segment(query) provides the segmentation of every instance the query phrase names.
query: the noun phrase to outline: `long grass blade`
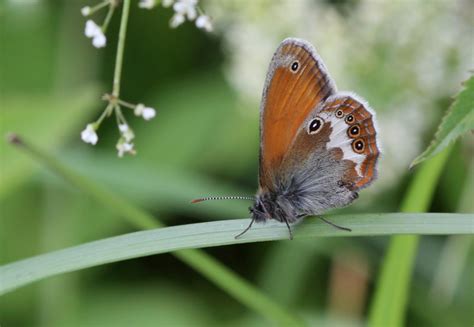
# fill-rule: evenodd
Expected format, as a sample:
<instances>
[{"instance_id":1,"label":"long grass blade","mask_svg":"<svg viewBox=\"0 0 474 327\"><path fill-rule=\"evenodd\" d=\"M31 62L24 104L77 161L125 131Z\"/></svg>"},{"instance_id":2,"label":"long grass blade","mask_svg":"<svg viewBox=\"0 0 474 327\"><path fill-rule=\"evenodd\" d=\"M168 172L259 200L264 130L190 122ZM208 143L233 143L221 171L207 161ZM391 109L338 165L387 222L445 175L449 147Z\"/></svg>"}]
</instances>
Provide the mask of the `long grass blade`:
<instances>
[{"instance_id":1,"label":"long grass blade","mask_svg":"<svg viewBox=\"0 0 474 327\"><path fill-rule=\"evenodd\" d=\"M157 254L190 249L275 240L289 239L286 225L275 222L264 224L258 224L243 237L238 239L234 237L248 222L248 218L218 222L198 223L137 232L104 239L41 255L2 266L0 270L1 280L0 295L25 285L51 276L108 263ZM363 214L330 216L331 221L349 226L354 230L349 233L333 228L316 218L309 218L295 230L295 238L335 237L410 234L474 234L474 214L447 214L441 213L419 214L385 213L387 214ZM212 264L202 265L202 261L212 260L201 252L188 250L175 253L187 262L191 260L201 271L213 276L218 276L218 284L232 293L234 287L244 287L247 295L262 297L261 293L244 283L236 284L230 275L222 270L220 265Z\"/></svg>"}]
</instances>

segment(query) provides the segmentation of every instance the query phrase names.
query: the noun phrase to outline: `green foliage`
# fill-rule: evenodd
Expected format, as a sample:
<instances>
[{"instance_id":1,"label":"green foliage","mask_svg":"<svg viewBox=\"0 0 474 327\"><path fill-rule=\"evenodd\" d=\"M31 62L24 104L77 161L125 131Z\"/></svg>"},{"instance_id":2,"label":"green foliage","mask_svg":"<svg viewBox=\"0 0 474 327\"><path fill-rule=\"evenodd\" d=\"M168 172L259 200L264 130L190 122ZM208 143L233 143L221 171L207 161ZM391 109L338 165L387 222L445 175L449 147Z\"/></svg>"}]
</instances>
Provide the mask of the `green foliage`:
<instances>
[{"instance_id":1,"label":"green foliage","mask_svg":"<svg viewBox=\"0 0 474 327\"><path fill-rule=\"evenodd\" d=\"M96 120L106 105L99 96L112 91L121 12L118 8L107 30L107 47L96 50L84 35L84 22L90 18L99 24L106 12L85 18L80 13L81 6L97 3L81 1L6 3L1 41L0 72L0 129L2 140L7 132L17 132L41 150L32 158L0 141L0 288L7 292L0 298L1 325L86 326L264 326L269 325L352 326L372 325L457 326L472 325L474 258L472 230L474 163L469 147L471 134L458 139L443 167L444 152L423 163L414 175L405 168L420 144L422 131L454 92L469 64L469 49L465 46L474 11L470 2L460 17L458 6L449 2L391 2L355 1L351 10L335 11L334 1L273 2L265 1L202 3L203 9L216 20L216 32L204 34L188 21L177 29L168 28L173 8L138 9L138 1L131 1L120 96L133 103L142 102L157 109L157 116L149 122L124 111L135 133L137 156L118 159L115 149L118 133L113 116L102 123L97 146L82 143L79 136L86 123ZM328 214L327 218L354 231L346 234L312 217L295 227L295 240L289 242L286 227L273 223L258 225L237 241L232 237L245 227L249 219L226 220L247 217L247 201L220 201L191 205L190 199L208 195L253 194L257 186L258 160L258 98L271 52L281 38L298 35L306 26L312 26L304 36L316 46L341 90L353 90L368 99L377 113L384 150L377 183L359 193L361 198L348 207ZM436 150L450 143L470 120L471 78L443 121ZM365 21L368 11L376 9L377 19ZM399 210L401 200L407 213L387 213ZM41 159L51 170L39 169ZM294 16L284 12L290 5ZM461 38L451 37L462 30ZM154 229L165 224L174 227Z\"/></svg>"},{"instance_id":2,"label":"green foliage","mask_svg":"<svg viewBox=\"0 0 474 327\"><path fill-rule=\"evenodd\" d=\"M371 307L369 318L369 322L370 326L403 326L408 296L410 288L414 262L417 252L420 237L412 235L393 237L390 243L386 257L383 263L381 273L377 282L377 286ZM408 190L401 206L400 211L405 212L424 212L428 209L434 193L438 180L449 154L448 149L420 168L413 180ZM472 234L472 226L467 228ZM449 224L450 220L445 222Z\"/></svg>"},{"instance_id":3,"label":"green foliage","mask_svg":"<svg viewBox=\"0 0 474 327\"><path fill-rule=\"evenodd\" d=\"M462 135L469 131L474 130L474 76L471 76L464 84L464 89L456 96L455 100L447 112L438 128L433 140L426 150L416 158L414 160L411 165L412 167L432 157L444 149Z\"/></svg>"},{"instance_id":4,"label":"green foliage","mask_svg":"<svg viewBox=\"0 0 474 327\"><path fill-rule=\"evenodd\" d=\"M7 97L2 99L2 106L0 130L0 135L4 137L10 132L14 131L31 135L48 149L52 150L63 144L65 139L75 131L79 130L85 117L95 109L93 105L99 95L97 88L89 88L76 91L59 100L49 96L36 96L27 98ZM30 176L34 170L34 166L31 161L26 158L17 156L11 147L5 142L0 142L0 152L9 160L2 160L0 179L0 197L13 190Z\"/></svg>"}]
</instances>

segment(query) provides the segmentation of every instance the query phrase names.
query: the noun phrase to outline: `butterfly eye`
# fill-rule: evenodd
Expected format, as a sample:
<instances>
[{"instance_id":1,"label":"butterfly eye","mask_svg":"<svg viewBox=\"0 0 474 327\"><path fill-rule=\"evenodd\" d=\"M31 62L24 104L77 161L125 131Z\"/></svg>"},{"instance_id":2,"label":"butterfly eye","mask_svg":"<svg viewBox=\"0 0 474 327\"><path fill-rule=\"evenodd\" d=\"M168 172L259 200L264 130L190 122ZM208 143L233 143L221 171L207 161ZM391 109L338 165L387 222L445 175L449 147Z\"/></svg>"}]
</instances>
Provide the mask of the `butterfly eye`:
<instances>
[{"instance_id":1,"label":"butterfly eye","mask_svg":"<svg viewBox=\"0 0 474 327\"><path fill-rule=\"evenodd\" d=\"M360 133L360 129L358 125L355 125L353 126L348 129L348 133L350 137L357 137Z\"/></svg>"},{"instance_id":2,"label":"butterfly eye","mask_svg":"<svg viewBox=\"0 0 474 327\"><path fill-rule=\"evenodd\" d=\"M354 119L353 115L348 115L345 120L347 124L348 123L352 123L354 120Z\"/></svg>"},{"instance_id":3,"label":"butterfly eye","mask_svg":"<svg viewBox=\"0 0 474 327\"><path fill-rule=\"evenodd\" d=\"M342 110L337 110L335 114L335 115L337 118L341 118L345 115L344 114Z\"/></svg>"},{"instance_id":4,"label":"butterfly eye","mask_svg":"<svg viewBox=\"0 0 474 327\"><path fill-rule=\"evenodd\" d=\"M299 63L298 61L294 61L291 65L291 71L295 73L298 71L299 67Z\"/></svg>"},{"instance_id":5,"label":"butterfly eye","mask_svg":"<svg viewBox=\"0 0 474 327\"><path fill-rule=\"evenodd\" d=\"M357 153L362 153L364 151L365 145L364 141L362 139L358 139L352 142L352 149Z\"/></svg>"},{"instance_id":6,"label":"butterfly eye","mask_svg":"<svg viewBox=\"0 0 474 327\"><path fill-rule=\"evenodd\" d=\"M308 126L308 132L309 134L313 134L317 133L320 129L322 125L323 122L322 121L320 118L313 118L315 119L311 120Z\"/></svg>"}]
</instances>

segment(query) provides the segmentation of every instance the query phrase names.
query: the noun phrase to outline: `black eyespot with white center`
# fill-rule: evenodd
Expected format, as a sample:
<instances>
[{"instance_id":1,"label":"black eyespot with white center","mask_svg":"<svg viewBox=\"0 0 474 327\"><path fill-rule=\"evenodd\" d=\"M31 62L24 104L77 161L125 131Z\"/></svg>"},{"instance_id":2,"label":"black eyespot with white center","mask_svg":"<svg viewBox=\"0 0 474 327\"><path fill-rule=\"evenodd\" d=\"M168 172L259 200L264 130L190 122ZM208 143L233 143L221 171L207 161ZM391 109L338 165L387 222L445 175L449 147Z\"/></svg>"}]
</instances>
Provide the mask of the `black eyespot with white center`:
<instances>
[{"instance_id":1,"label":"black eyespot with white center","mask_svg":"<svg viewBox=\"0 0 474 327\"><path fill-rule=\"evenodd\" d=\"M364 141L362 139L358 139L352 142L352 147L354 151L354 152L358 153L362 153L364 151L365 145Z\"/></svg>"},{"instance_id":2,"label":"black eyespot with white center","mask_svg":"<svg viewBox=\"0 0 474 327\"><path fill-rule=\"evenodd\" d=\"M346 123L350 124L350 123L354 122L354 117L351 113L351 115L348 115L345 120L346 122Z\"/></svg>"},{"instance_id":3,"label":"black eyespot with white center","mask_svg":"<svg viewBox=\"0 0 474 327\"><path fill-rule=\"evenodd\" d=\"M348 133L349 137L357 137L360 133L360 129L359 124L358 126L357 124L352 126L348 129Z\"/></svg>"},{"instance_id":4,"label":"black eyespot with white center","mask_svg":"<svg viewBox=\"0 0 474 327\"><path fill-rule=\"evenodd\" d=\"M340 109L336 111L335 116L338 118L342 118L344 115L343 111Z\"/></svg>"},{"instance_id":5,"label":"black eyespot with white center","mask_svg":"<svg viewBox=\"0 0 474 327\"><path fill-rule=\"evenodd\" d=\"M318 132L321 128L323 124L323 120L317 117L316 117L309 122L308 129L308 134L314 134Z\"/></svg>"},{"instance_id":6,"label":"black eyespot with white center","mask_svg":"<svg viewBox=\"0 0 474 327\"><path fill-rule=\"evenodd\" d=\"M296 60L297 61L293 61L290 67L291 71L294 73L298 72L300 66L298 61Z\"/></svg>"}]
</instances>

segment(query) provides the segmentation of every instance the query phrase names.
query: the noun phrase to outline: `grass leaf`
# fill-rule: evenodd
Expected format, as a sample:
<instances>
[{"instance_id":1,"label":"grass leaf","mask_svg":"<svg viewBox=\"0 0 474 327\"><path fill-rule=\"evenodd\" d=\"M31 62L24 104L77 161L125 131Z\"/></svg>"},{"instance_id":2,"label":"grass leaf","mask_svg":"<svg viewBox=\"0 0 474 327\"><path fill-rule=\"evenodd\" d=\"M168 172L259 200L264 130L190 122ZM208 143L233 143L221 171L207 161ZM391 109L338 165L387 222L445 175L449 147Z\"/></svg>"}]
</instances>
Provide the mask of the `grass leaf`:
<instances>
[{"instance_id":1,"label":"grass leaf","mask_svg":"<svg viewBox=\"0 0 474 327\"><path fill-rule=\"evenodd\" d=\"M464 89L459 93L439 126L434 138L428 148L413 161L410 167L412 167L432 157L441 151L463 134L474 129L474 75L464 83Z\"/></svg>"},{"instance_id":2,"label":"grass leaf","mask_svg":"<svg viewBox=\"0 0 474 327\"><path fill-rule=\"evenodd\" d=\"M277 222L270 222L266 224L258 224L243 237L235 240L235 235L244 229L249 222L246 218L226 221L191 224L137 232L104 239L41 255L9 264L0 267L0 274L2 281L0 288L0 295L24 285L50 276L95 266L107 263L156 254L181 250L274 240L288 240L288 232L285 225ZM295 239L336 236L340 237L406 234L473 234L474 214L447 214L443 213L415 214L385 213L383 214L366 214L330 216L329 219L335 223L352 228L353 232L347 232L336 229L315 218L308 218L300 225L295 228Z\"/></svg>"},{"instance_id":3,"label":"grass leaf","mask_svg":"<svg viewBox=\"0 0 474 327\"><path fill-rule=\"evenodd\" d=\"M403 326L403 324L410 286L411 276L419 242L419 237L414 235L405 235L403 236L396 236L391 239L378 281L369 314L369 326ZM412 181L401 206L401 212L423 212L428 209L440 174L448 157L450 148L424 164L417 173ZM471 226L467 226L469 233L473 232L474 224L471 223Z\"/></svg>"}]
</instances>

